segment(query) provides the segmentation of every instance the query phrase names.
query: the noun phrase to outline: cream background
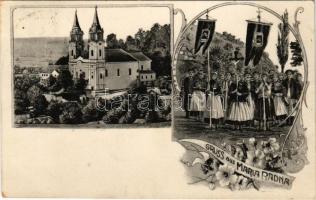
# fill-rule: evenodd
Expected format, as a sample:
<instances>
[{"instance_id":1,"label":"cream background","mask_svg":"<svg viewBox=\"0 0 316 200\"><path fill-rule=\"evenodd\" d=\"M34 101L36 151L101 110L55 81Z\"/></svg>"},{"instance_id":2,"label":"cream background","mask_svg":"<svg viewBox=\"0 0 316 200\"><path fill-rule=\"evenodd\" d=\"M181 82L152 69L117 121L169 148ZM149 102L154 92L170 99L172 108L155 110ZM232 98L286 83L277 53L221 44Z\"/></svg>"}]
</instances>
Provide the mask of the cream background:
<instances>
[{"instance_id":1,"label":"cream background","mask_svg":"<svg viewBox=\"0 0 316 200\"><path fill-rule=\"evenodd\" d=\"M211 192L205 184L188 185L184 166L179 162L184 150L179 144L171 141L171 128L155 129L52 129L12 128L12 115L11 111L12 103L11 77L10 32L10 5L22 5L18 2L1 2L1 46L0 50L1 102L2 161L2 189L3 195L13 197L89 197L152 198L271 198L279 199L292 198L300 199L307 198L315 198L315 105L314 34L314 5L311 1L297 2L285 2L260 2L258 3L269 7L281 14L286 6L292 15L296 7L304 6L305 12L298 17L302 20L301 31L308 56L310 85L307 94L308 110L304 106L303 114L309 150L308 157L310 164L297 174L291 190L283 190L268 188L264 188L259 192L252 190L245 192L232 192L227 189L218 188ZM182 8L189 20L206 8L216 4L216 2L167 2L162 3L173 3L175 8ZM22 4L42 5L63 4L60 2L26 2ZM175 39L179 31L181 15L176 15L175 20ZM63 2L68 5L79 3L77 2ZM290 14L289 18L292 23L294 19ZM41 25L34 24L34 30ZM93 2L81 3L80 4L93 4ZM237 23L230 25L237 27Z\"/></svg>"}]
</instances>

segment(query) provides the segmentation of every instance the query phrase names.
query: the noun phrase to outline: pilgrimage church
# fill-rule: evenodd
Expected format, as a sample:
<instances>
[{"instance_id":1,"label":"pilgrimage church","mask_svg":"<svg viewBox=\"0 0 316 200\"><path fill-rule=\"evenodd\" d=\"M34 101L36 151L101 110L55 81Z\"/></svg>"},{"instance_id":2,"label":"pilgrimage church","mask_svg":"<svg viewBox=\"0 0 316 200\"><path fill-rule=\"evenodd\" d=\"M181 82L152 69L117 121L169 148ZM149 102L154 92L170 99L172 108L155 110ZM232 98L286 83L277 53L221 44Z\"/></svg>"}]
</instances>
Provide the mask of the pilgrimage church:
<instances>
[{"instance_id":1,"label":"pilgrimage church","mask_svg":"<svg viewBox=\"0 0 316 200\"><path fill-rule=\"evenodd\" d=\"M96 7L92 25L89 30L89 36L87 48L85 48L83 37L83 32L80 27L76 10L73 26L70 33L69 50L69 69L72 74L74 79L78 79L80 77L84 77L88 82L87 90L90 90L93 96L106 90L119 90L128 88L134 84L139 84L152 85L154 80L156 79L156 74L151 69L151 59L146 56L141 52L136 52L130 53L122 49L107 49L105 46L104 31L100 24Z\"/></svg>"}]
</instances>

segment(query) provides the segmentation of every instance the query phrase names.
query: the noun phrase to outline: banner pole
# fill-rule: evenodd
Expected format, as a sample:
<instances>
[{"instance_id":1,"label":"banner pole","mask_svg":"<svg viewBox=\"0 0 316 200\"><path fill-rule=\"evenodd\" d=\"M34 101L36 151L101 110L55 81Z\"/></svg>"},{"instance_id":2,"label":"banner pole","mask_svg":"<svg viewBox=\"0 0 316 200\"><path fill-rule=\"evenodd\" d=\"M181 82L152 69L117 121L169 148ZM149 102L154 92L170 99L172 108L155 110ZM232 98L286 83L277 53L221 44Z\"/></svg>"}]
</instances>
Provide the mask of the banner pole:
<instances>
[{"instance_id":1,"label":"banner pole","mask_svg":"<svg viewBox=\"0 0 316 200\"><path fill-rule=\"evenodd\" d=\"M262 83L264 84L263 87L262 91L263 99L263 124L264 122L263 126L263 130L266 131L266 115L265 100L265 96L264 92L265 88L265 82ZM261 64L261 76L263 72L263 68Z\"/></svg>"},{"instance_id":2,"label":"banner pole","mask_svg":"<svg viewBox=\"0 0 316 200\"><path fill-rule=\"evenodd\" d=\"M209 85L210 87L211 75L210 60L210 52L208 47L207 50L207 55L208 73ZM209 109L209 116L210 114L209 125L211 129L212 127L212 96L210 93L208 96L210 104ZM211 87L210 90L208 91L211 91Z\"/></svg>"}]
</instances>

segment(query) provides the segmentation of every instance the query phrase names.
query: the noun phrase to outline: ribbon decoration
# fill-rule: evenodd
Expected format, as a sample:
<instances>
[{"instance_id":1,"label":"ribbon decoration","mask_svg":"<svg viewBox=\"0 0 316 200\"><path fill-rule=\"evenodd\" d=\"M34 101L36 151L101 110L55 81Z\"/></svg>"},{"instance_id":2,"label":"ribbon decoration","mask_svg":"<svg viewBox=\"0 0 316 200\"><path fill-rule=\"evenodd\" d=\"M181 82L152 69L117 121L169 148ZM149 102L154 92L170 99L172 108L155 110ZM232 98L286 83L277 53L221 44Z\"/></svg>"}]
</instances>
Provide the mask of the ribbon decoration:
<instances>
[{"instance_id":1,"label":"ribbon decoration","mask_svg":"<svg viewBox=\"0 0 316 200\"><path fill-rule=\"evenodd\" d=\"M221 162L228 165L233 167L236 172L248 178L253 179L267 183L275 184L289 189L292 185L293 180L294 181L295 177L290 176L283 174L269 171L257 168L249 165L235 158L225 151L215 145L201 140L193 139L183 139L178 142L183 145L186 149L209 153Z\"/></svg>"}]
</instances>

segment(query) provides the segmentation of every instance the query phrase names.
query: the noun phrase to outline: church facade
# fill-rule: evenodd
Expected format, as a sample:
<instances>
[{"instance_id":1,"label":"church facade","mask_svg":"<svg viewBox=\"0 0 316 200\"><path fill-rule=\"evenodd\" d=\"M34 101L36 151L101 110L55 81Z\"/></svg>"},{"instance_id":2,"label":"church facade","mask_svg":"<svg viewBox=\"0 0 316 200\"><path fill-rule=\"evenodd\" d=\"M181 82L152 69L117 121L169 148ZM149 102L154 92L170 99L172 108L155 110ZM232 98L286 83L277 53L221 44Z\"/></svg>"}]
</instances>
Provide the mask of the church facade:
<instances>
[{"instance_id":1,"label":"church facade","mask_svg":"<svg viewBox=\"0 0 316 200\"><path fill-rule=\"evenodd\" d=\"M88 84L86 89L90 91L92 95L96 95L96 94L106 90L119 90L129 88L135 84L142 84L151 85L156 78L155 72L151 70L151 60L141 52L135 52L131 53L121 49L107 49L105 46L104 31L100 24L96 7L93 22L89 30L89 37L87 46L85 46L83 38L83 32L80 27L76 10L73 27L70 33L69 50L69 69L74 79L83 78L87 80Z\"/></svg>"}]
</instances>

